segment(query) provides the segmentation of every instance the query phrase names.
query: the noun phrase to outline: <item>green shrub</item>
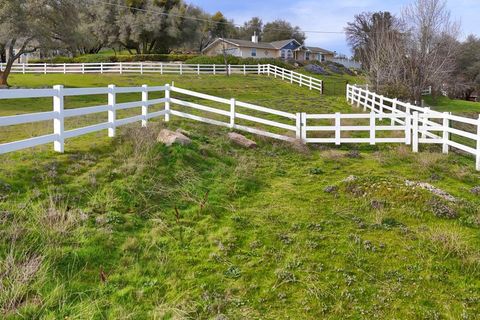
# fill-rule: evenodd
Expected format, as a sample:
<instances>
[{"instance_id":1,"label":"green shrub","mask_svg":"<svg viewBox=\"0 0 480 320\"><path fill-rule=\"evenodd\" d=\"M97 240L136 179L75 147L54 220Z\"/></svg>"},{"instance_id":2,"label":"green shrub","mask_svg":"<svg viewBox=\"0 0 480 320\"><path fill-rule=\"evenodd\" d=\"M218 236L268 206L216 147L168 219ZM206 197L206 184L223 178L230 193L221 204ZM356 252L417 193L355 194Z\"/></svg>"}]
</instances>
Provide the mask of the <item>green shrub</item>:
<instances>
[{"instance_id":1,"label":"green shrub","mask_svg":"<svg viewBox=\"0 0 480 320\"><path fill-rule=\"evenodd\" d=\"M282 68L289 69L294 69L293 65L279 59L269 58L244 58L228 55L227 58L227 64L236 65L245 65L268 64L275 65ZM216 56L199 56L185 61L186 64L216 64L221 65L225 64L224 58L221 54Z\"/></svg>"},{"instance_id":2,"label":"green shrub","mask_svg":"<svg viewBox=\"0 0 480 320\"><path fill-rule=\"evenodd\" d=\"M70 57L59 56L51 58L37 59L33 59L29 61L32 63L93 63L126 62L133 62L150 61L161 62L184 61L195 57L195 55L187 54L151 54L129 55L114 55L92 54L72 58Z\"/></svg>"}]
</instances>

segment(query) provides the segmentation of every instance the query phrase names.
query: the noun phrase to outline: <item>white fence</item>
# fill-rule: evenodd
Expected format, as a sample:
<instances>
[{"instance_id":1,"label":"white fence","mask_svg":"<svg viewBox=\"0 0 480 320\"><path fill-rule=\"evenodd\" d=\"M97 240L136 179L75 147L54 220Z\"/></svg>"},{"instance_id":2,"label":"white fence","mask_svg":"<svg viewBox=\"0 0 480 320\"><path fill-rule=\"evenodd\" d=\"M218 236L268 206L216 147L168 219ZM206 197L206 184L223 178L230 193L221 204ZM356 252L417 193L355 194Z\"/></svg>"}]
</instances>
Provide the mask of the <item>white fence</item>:
<instances>
[{"instance_id":1,"label":"white fence","mask_svg":"<svg viewBox=\"0 0 480 320\"><path fill-rule=\"evenodd\" d=\"M363 107L364 112L368 110L377 115L379 119L387 118L391 118L391 125L399 124L407 130L411 127L412 134L412 138L411 142L413 151L418 152L419 144L441 144L443 153L448 153L450 148L454 148L470 154L474 155L476 159L476 169L480 171L480 116L476 119L453 115L448 112L440 112L432 110L427 107L420 107L394 99L388 98L357 86L347 85L346 97L348 102L359 107Z\"/></svg>"},{"instance_id":2,"label":"white fence","mask_svg":"<svg viewBox=\"0 0 480 320\"><path fill-rule=\"evenodd\" d=\"M476 168L480 171L480 119L466 118L438 112L404 103L395 99L390 99L354 86L347 86L347 101L371 113L341 114L343 113L326 114L293 113L267 108L233 99L227 99L175 87L168 85L151 87L145 85L141 87L116 87L112 85L105 88L87 88L71 89L56 86L52 89L26 89L0 90L0 99L53 97L53 111L0 117L0 127L42 121L53 121L53 133L24 140L0 144L0 154L53 142L55 151L63 152L65 139L103 130L108 130L108 136L113 137L117 127L135 122L141 122L143 126L147 126L149 120L156 117L163 117L165 121L169 121L171 116L175 116L287 141L300 140L304 143L333 143L337 145L348 143L403 143L412 146L413 151L417 152L420 144L442 144L445 154L451 146L476 156ZM72 109L64 109L64 98L70 96L103 94L108 95L108 104L104 105ZM64 126L65 118L106 112L108 121L67 131ZM141 93L141 99L131 102L117 103L117 94L124 93ZM128 109L141 107L141 114L118 119L116 111ZM183 96L214 102L215 106L186 101ZM162 92L162 98L149 99L150 92ZM163 104L163 110L151 112L149 106ZM454 127L453 123L470 126L472 130L464 130ZM184 110L197 110L197 115ZM395 132L394 136L386 136L390 132ZM452 139L450 135L455 135L458 139ZM213 115L208 117L202 113ZM470 140L470 145L464 140Z\"/></svg>"},{"instance_id":3,"label":"white fence","mask_svg":"<svg viewBox=\"0 0 480 320\"><path fill-rule=\"evenodd\" d=\"M31 74L86 74L93 73L108 74L112 73L119 74L150 74L154 73L163 74L194 74L198 75L205 74L210 74L214 75L227 73L247 75L252 74L273 76L277 78L307 87L311 90L316 90L323 93L323 84L322 80L289 70L268 64L248 65L183 64L171 63L147 62L137 62L127 63L119 62L117 63L83 63L79 64L75 63L53 64L43 63L21 64L14 64L11 70L12 73ZM5 69L5 64L0 63L0 70Z\"/></svg>"}]
</instances>

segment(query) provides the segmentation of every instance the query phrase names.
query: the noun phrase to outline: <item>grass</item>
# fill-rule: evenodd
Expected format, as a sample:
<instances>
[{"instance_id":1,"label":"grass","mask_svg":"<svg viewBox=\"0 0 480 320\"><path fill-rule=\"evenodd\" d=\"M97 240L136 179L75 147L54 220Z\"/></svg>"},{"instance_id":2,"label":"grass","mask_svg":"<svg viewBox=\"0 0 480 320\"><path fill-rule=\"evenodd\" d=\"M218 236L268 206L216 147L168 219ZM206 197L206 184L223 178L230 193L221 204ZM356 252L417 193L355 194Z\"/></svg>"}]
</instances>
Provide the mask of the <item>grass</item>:
<instances>
[{"instance_id":1,"label":"grass","mask_svg":"<svg viewBox=\"0 0 480 320\"><path fill-rule=\"evenodd\" d=\"M476 102L462 100L456 99L451 99L447 97L441 96L434 98L431 96L426 96L424 101L435 109L439 111L445 111L454 113L471 114L476 114L480 113L480 103Z\"/></svg>"},{"instance_id":2,"label":"grass","mask_svg":"<svg viewBox=\"0 0 480 320\"><path fill-rule=\"evenodd\" d=\"M225 136L228 130L174 118L169 123L152 122L147 130L134 125L121 129L115 139L109 140L104 132L68 140L65 154L56 154L47 146L0 156L0 314L7 319L158 319L319 318L323 319L356 318L474 319L480 313L480 198L469 191L480 181L471 158L457 154L443 155L433 146L416 155L402 145L323 147L302 148L250 135L259 145L258 149L248 150L232 145ZM317 112L352 111L341 96L321 96L308 90L262 77L210 77L30 76L15 75L11 84L28 87L40 87L63 83L71 87L117 84L122 85L160 84L175 81L178 86L284 110ZM188 129L193 141L192 145L167 147L154 142L158 132L163 127ZM39 99L22 103L16 100L0 104L2 114L50 110L51 101ZM405 186L404 179L431 183L456 197L456 203L446 202L427 191ZM453 218L439 218L432 209L432 201L439 202L457 213ZM102 101L103 96L68 100L67 107L85 106ZM9 132L10 137L25 135L25 127L18 127ZM44 130L40 125L31 132Z\"/></svg>"}]
</instances>

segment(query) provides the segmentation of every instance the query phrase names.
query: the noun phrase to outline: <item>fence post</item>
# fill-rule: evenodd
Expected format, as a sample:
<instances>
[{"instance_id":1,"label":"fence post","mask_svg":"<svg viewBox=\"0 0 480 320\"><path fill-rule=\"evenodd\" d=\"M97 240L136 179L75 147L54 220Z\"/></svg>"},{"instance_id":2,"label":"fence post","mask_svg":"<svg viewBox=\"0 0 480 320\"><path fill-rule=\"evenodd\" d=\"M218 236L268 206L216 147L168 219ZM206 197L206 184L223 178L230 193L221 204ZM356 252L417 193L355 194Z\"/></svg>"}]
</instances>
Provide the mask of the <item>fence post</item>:
<instances>
[{"instance_id":1,"label":"fence post","mask_svg":"<svg viewBox=\"0 0 480 320\"><path fill-rule=\"evenodd\" d=\"M231 66L229 63L228 68L228 74L231 75L232 74L231 71Z\"/></svg>"},{"instance_id":2,"label":"fence post","mask_svg":"<svg viewBox=\"0 0 480 320\"><path fill-rule=\"evenodd\" d=\"M143 67L143 62L140 62L140 72L142 76L144 72Z\"/></svg>"},{"instance_id":3,"label":"fence post","mask_svg":"<svg viewBox=\"0 0 480 320\"><path fill-rule=\"evenodd\" d=\"M312 79L310 76L309 81L310 79L309 84L309 90L312 90Z\"/></svg>"},{"instance_id":4,"label":"fence post","mask_svg":"<svg viewBox=\"0 0 480 320\"><path fill-rule=\"evenodd\" d=\"M480 114L478 118L477 129L477 138L476 155L476 170L479 171L480 171Z\"/></svg>"},{"instance_id":5,"label":"fence post","mask_svg":"<svg viewBox=\"0 0 480 320\"><path fill-rule=\"evenodd\" d=\"M244 63L243 68L243 72L245 76L246 74L246 67Z\"/></svg>"},{"instance_id":6,"label":"fence post","mask_svg":"<svg viewBox=\"0 0 480 320\"><path fill-rule=\"evenodd\" d=\"M302 138L302 122L301 113L296 113L296 139L301 140Z\"/></svg>"},{"instance_id":7,"label":"fence post","mask_svg":"<svg viewBox=\"0 0 480 320\"><path fill-rule=\"evenodd\" d=\"M370 113L370 145L375 145L376 133L376 122L375 113L376 112L372 111Z\"/></svg>"},{"instance_id":8,"label":"fence post","mask_svg":"<svg viewBox=\"0 0 480 320\"><path fill-rule=\"evenodd\" d=\"M397 110L396 111L397 105L397 98L395 98L394 100L393 98L392 107L392 114L395 115ZM392 126L395 125L396 121L396 118L393 118L392 116L391 123Z\"/></svg>"},{"instance_id":9,"label":"fence post","mask_svg":"<svg viewBox=\"0 0 480 320\"><path fill-rule=\"evenodd\" d=\"M166 110L165 118L165 122L169 122L170 118L170 84L166 84L165 87L166 87L165 92L165 100L166 98L165 107L165 112Z\"/></svg>"},{"instance_id":10,"label":"fence post","mask_svg":"<svg viewBox=\"0 0 480 320\"><path fill-rule=\"evenodd\" d=\"M197 64L197 75L200 75L200 64Z\"/></svg>"},{"instance_id":11,"label":"fence post","mask_svg":"<svg viewBox=\"0 0 480 320\"><path fill-rule=\"evenodd\" d=\"M384 105L384 97L382 94L380 97L379 109L380 117L381 122L383 120L383 116L382 118L384 107L383 109Z\"/></svg>"},{"instance_id":12,"label":"fence post","mask_svg":"<svg viewBox=\"0 0 480 320\"><path fill-rule=\"evenodd\" d=\"M236 102L235 98L231 98L230 101L230 128L232 128L233 129L235 125L235 110Z\"/></svg>"},{"instance_id":13,"label":"fence post","mask_svg":"<svg viewBox=\"0 0 480 320\"><path fill-rule=\"evenodd\" d=\"M116 126L116 122L115 124L116 118L116 91L115 93L116 86L114 85L109 85L108 88L108 103L109 107L108 112L108 121L110 125L108 129L108 135L109 137L113 137L115 136Z\"/></svg>"},{"instance_id":14,"label":"fence post","mask_svg":"<svg viewBox=\"0 0 480 320\"><path fill-rule=\"evenodd\" d=\"M341 114L338 112L336 112L335 115L335 143L336 145L340 145L341 143Z\"/></svg>"},{"instance_id":15,"label":"fence post","mask_svg":"<svg viewBox=\"0 0 480 320\"><path fill-rule=\"evenodd\" d=\"M84 63L81 64L81 69L83 75L85 72L85 67Z\"/></svg>"},{"instance_id":16,"label":"fence post","mask_svg":"<svg viewBox=\"0 0 480 320\"><path fill-rule=\"evenodd\" d=\"M23 62L22 67L23 74L25 74L26 70L25 72L25 62L24 64Z\"/></svg>"},{"instance_id":17,"label":"fence post","mask_svg":"<svg viewBox=\"0 0 480 320\"><path fill-rule=\"evenodd\" d=\"M213 67L213 75L216 75L216 64L214 64Z\"/></svg>"},{"instance_id":18,"label":"fence post","mask_svg":"<svg viewBox=\"0 0 480 320\"><path fill-rule=\"evenodd\" d=\"M369 92L367 91L365 91L365 93L364 106L363 104L364 108L363 110L364 112L368 109L367 108L369 97Z\"/></svg>"},{"instance_id":19,"label":"fence post","mask_svg":"<svg viewBox=\"0 0 480 320\"><path fill-rule=\"evenodd\" d=\"M444 112L443 115L443 140L442 151L444 154L448 154L449 150L449 144L448 144L450 139L449 126L450 126L449 115L451 115L447 112Z\"/></svg>"},{"instance_id":20,"label":"fence post","mask_svg":"<svg viewBox=\"0 0 480 320\"><path fill-rule=\"evenodd\" d=\"M419 140L418 136L419 132L419 116L418 111L414 111L413 114L413 128L412 145L412 149L414 153L418 152L418 148Z\"/></svg>"},{"instance_id":21,"label":"fence post","mask_svg":"<svg viewBox=\"0 0 480 320\"><path fill-rule=\"evenodd\" d=\"M406 145L410 145L411 143L412 128L411 127L412 122L412 118L410 114L405 114L405 135Z\"/></svg>"},{"instance_id":22,"label":"fence post","mask_svg":"<svg viewBox=\"0 0 480 320\"><path fill-rule=\"evenodd\" d=\"M161 61L160 66L160 74L163 75L163 64Z\"/></svg>"},{"instance_id":23,"label":"fence post","mask_svg":"<svg viewBox=\"0 0 480 320\"><path fill-rule=\"evenodd\" d=\"M306 113L301 113L301 130L300 128L301 134L301 139L302 143L306 144L307 143L306 138L307 140L307 122Z\"/></svg>"},{"instance_id":24,"label":"fence post","mask_svg":"<svg viewBox=\"0 0 480 320\"><path fill-rule=\"evenodd\" d=\"M142 108L141 106L142 114L142 118L143 116L142 123L142 127L147 127L148 117L148 106L149 108L148 101L148 85L142 85Z\"/></svg>"},{"instance_id":25,"label":"fence post","mask_svg":"<svg viewBox=\"0 0 480 320\"><path fill-rule=\"evenodd\" d=\"M425 110L425 112L423 112L422 127L422 137L423 139L427 138L427 135L426 135L428 124L427 125L428 120L428 116L427 116L430 111L430 108L426 107Z\"/></svg>"},{"instance_id":26,"label":"fence post","mask_svg":"<svg viewBox=\"0 0 480 320\"><path fill-rule=\"evenodd\" d=\"M361 88L356 88L356 92L354 89L353 96L355 96L357 100L357 108L360 108L361 99L362 95L362 93L360 89Z\"/></svg>"},{"instance_id":27,"label":"fence post","mask_svg":"<svg viewBox=\"0 0 480 320\"><path fill-rule=\"evenodd\" d=\"M63 85L57 85L52 88L57 91L53 99L53 110L56 114L53 120L55 138L54 143L54 151L64 153L64 106Z\"/></svg>"},{"instance_id":28,"label":"fence post","mask_svg":"<svg viewBox=\"0 0 480 320\"><path fill-rule=\"evenodd\" d=\"M123 64L121 61L119 64L119 73L122 74L123 74Z\"/></svg>"},{"instance_id":29,"label":"fence post","mask_svg":"<svg viewBox=\"0 0 480 320\"><path fill-rule=\"evenodd\" d=\"M47 65L48 64L44 63L44 74L47 74Z\"/></svg>"}]
</instances>

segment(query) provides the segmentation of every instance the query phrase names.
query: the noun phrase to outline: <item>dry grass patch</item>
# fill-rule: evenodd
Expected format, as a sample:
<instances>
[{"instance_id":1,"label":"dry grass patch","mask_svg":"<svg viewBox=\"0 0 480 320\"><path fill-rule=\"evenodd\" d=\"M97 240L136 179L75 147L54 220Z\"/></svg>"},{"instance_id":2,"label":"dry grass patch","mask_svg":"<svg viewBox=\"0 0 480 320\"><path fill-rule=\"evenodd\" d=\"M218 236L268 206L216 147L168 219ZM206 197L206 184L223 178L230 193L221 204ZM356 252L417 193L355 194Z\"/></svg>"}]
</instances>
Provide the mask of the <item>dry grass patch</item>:
<instances>
[{"instance_id":1,"label":"dry grass patch","mask_svg":"<svg viewBox=\"0 0 480 320\"><path fill-rule=\"evenodd\" d=\"M39 274L44 274L41 268L45 269L44 256L39 253L31 253L21 252L18 250L12 249L3 260L0 260L0 315L8 315L14 312L24 305L38 298L32 289L32 285L35 281L39 281Z\"/></svg>"},{"instance_id":2,"label":"dry grass patch","mask_svg":"<svg viewBox=\"0 0 480 320\"><path fill-rule=\"evenodd\" d=\"M428 238L434 245L438 249L443 251L445 258L454 256L462 258L466 258L471 254L471 250L465 237L465 236L459 228L449 225L451 226L445 227L437 227L430 229L427 233Z\"/></svg>"},{"instance_id":3,"label":"dry grass patch","mask_svg":"<svg viewBox=\"0 0 480 320\"><path fill-rule=\"evenodd\" d=\"M321 152L321 157L327 160L334 161L344 158L346 153L347 152L335 149L329 149Z\"/></svg>"}]
</instances>

